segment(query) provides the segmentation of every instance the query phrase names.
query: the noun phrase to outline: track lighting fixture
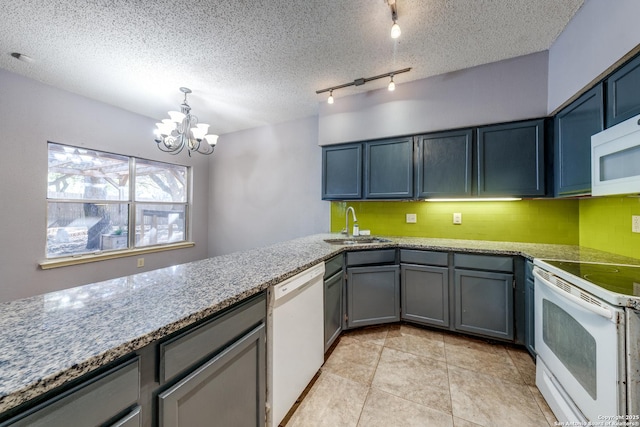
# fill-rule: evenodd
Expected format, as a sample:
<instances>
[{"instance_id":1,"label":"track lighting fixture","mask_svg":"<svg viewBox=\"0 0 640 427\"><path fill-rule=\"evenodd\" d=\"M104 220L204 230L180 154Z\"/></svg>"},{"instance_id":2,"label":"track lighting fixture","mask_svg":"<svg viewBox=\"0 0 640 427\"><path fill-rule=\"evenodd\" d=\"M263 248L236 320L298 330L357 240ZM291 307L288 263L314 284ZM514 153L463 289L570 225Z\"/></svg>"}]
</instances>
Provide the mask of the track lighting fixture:
<instances>
[{"instance_id":1,"label":"track lighting fixture","mask_svg":"<svg viewBox=\"0 0 640 427\"><path fill-rule=\"evenodd\" d=\"M390 81L388 85L388 90L390 91L394 91L395 89L395 84L393 78L393 74L391 74L390 77Z\"/></svg>"},{"instance_id":2,"label":"track lighting fixture","mask_svg":"<svg viewBox=\"0 0 640 427\"><path fill-rule=\"evenodd\" d=\"M401 31L400 27L397 22L398 17L397 16L397 9L396 0L387 0L387 2L391 10L391 13L393 25L392 25L390 34L392 39L396 39L401 35Z\"/></svg>"},{"instance_id":3,"label":"track lighting fixture","mask_svg":"<svg viewBox=\"0 0 640 427\"><path fill-rule=\"evenodd\" d=\"M334 104L333 92L334 90L346 87L353 86L359 86L364 84L369 81L376 80L381 78L390 77L390 82L388 86L388 90L391 91L395 90L394 75L407 72L411 70L411 68L407 68L399 70L390 72L367 78L360 78L356 79L352 82L347 83L339 85L316 91L317 94L329 92L329 97L327 101L328 104Z\"/></svg>"}]
</instances>

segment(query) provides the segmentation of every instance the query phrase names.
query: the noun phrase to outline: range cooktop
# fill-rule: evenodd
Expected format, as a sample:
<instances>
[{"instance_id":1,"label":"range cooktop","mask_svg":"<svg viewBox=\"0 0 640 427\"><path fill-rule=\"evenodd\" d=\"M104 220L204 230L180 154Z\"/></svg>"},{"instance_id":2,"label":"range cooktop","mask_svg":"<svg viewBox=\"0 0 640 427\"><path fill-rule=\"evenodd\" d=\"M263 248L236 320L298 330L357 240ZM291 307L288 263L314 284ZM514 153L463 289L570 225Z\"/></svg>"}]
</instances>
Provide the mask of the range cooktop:
<instances>
[{"instance_id":1,"label":"range cooktop","mask_svg":"<svg viewBox=\"0 0 640 427\"><path fill-rule=\"evenodd\" d=\"M543 260L548 264L588 281L610 292L633 297L640 297L640 266L634 266L610 264L603 264L563 261Z\"/></svg>"}]
</instances>

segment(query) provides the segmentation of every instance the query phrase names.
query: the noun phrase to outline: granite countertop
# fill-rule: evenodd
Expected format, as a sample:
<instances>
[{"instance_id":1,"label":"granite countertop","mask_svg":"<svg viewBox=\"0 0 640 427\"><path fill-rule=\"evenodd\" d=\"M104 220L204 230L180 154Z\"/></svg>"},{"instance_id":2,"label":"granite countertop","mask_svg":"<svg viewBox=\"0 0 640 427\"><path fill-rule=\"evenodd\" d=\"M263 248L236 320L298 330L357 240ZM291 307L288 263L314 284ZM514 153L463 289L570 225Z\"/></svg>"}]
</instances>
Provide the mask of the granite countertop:
<instances>
[{"instance_id":1,"label":"granite countertop","mask_svg":"<svg viewBox=\"0 0 640 427\"><path fill-rule=\"evenodd\" d=\"M323 239L340 238L335 234L320 234L287 241L269 246L175 266L0 304L0 413L13 408L37 396L155 341L255 294L345 250L395 247L524 256L529 259L538 258L617 263L640 265L640 260L576 246L425 238L389 237L390 242L360 245L335 245L327 243Z\"/></svg>"}]
</instances>

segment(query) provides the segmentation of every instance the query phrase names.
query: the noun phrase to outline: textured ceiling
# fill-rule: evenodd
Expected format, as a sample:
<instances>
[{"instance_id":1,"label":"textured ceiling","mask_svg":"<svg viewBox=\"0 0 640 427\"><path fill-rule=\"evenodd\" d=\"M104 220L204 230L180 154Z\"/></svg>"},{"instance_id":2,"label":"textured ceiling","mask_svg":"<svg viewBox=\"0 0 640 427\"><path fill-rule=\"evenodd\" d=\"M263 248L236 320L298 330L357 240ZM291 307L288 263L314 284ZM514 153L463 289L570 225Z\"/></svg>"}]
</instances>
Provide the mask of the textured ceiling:
<instances>
[{"instance_id":1,"label":"textured ceiling","mask_svg":"<svg viewBox=\"0 0 640 427\"><path fill-rule=\"evenodd\" d=\"M157 119L165 118L168 110L177 109L182 99L178 87L187 86L194 92L189 98L193 111L201 120L212 124L211 132L222 133L313 115L327 94L317 95L316 90L411 66L413 71L395 77L399 83L548 49L585 0L397 0L398 22L402 29L402 36L395 41L390 38L391 12L385 0L190 0L20 0L2 2L0 17L0 67L63 89ZM388 82L383 79L359 87L342 89L333 93L337 103L342 96L383 87ZM34 63L21 62L10 56L11 51L34 57Z\"/></svg>"}]
</instances>

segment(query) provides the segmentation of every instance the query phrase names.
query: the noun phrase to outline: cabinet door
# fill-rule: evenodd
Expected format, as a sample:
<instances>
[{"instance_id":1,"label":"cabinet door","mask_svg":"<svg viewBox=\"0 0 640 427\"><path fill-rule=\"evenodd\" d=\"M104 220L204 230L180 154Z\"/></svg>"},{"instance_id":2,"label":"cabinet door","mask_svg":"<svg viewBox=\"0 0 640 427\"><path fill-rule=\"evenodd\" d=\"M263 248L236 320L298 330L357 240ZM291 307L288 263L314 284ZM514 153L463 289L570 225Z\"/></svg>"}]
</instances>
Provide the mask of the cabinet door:
<instances>
[{"instance_id":1,"label":"cabinet door","mask_svg":"<svg viewBox=\"0 0 640 427\"><path fill-rule=\"evenodd\" d=\"M423 266L404 264L401 267L401 283L402 319L424 324L446 327L450 325L449 318L449 279L448 268L444 267Z\"/></svg>"},{"instance_id":2,"label":"cabinet door","mask_svg":"<svg viewBox=\"0 0 640 427\"><path fill-rule=\"evenodd\" d=\"M454 291L455 295L455 329L461 331L508 340L513 340L513 275L511 274L455 269Z\"/></svg>"},{"instance_id":3,"label":"cabinet door","mask_svg":"<svg viewBox=\"0 0 640 427\"><path fill-rule=\"evenodd\" d=\"M512 196L545 196L544 143L545 139L544 126L544 120L530 121L483 127L478 129L478 196L496 196L501 197Z\"/></svg>"},{"instance_id":4,"label":"cabinet door","mask_svg":"<svg viewBox=\"0 0 640 427\"><path fill-rule=\"evenodd\" d=\"M607 102L606 113L606 128L610 127L634 116L640 113L640 56L633 58L633 59L611 75L606 80Z\"/></svg>"},{"instance_id":5,"label":"cabinet door","mask_svg":"<svg viewBox=\"0 0 640 427\"><path fill-rule=\"evenodd\" d=\"M348 328L394 322L399 321L400 302L399 266L390 266L357 267L348 269L347 288L347 324Z\"/></svg>"},{"instance_id":6,"label":"cabinet door","mask_svg":"<svg viewBox=\"0 0 640 427\"><path fill-rule=\"evenodd\" d=\"M413 138L408 138L379 141L365 142L365 198L372 199L405 199L413 197Z\"/></svg>"},{"instance_id":7,"label":"cabinet door","mask_svg":"<svg viewBox=\"0 0 640 427\"><path fill-rule=\"evenodd\" d=\"M472 196L472 129L418 136L417 191L417 198L458 197Z\"/></svg>"},{"instance_id":8,"label":"cabinet door","mask_svg":"<svg viewBox=\"0 0 640 427\"><path fill-rule=\"evenodd\" d=\"M556 196L591 194L591 136L603 130L604 122L604 107L602 89L600 84L584 94L556 115L554 128L555 136L554 141L555 151L555 188Z\"/></svg>"},{"instance_id":9,"label":"cabinet door","mask_svg":"<svg viewBox=\"0 0 640 427\"><path fill-rule=\"evenodd\" d=\"M342 325L344 309L343 308L343 272L340 270L329 278L324 280L324 340L325 344L324 349L327 351L342 331Z\"/></svg>"},{"instance_id":10,"label":"cabinet door","mask_svg":"<svg viewBox=\"0 0 640 427\"><path fill-rule=\"evenodd\" d=\"M71 390L41 404L24 414L0 424L0 426L25 427L48 427L91 426L102 425L136 403L140 396L140 363L138 357L79 385Z\"/></svg>"},{"instance_id":11,"label":"cabinet door","mask_svg":"<svg viewBox=\"0 0 640 427\"><path fill-rule=\"evenodd\" d=\"M266 392L265 371L266 365L264 324L261 324L179 382L159 395L159 425L169 427L188 426L193 427L217 425L224 426L265 426L265 400Z\"/></svg>"},{"instance_id":12,"label":"cabinet door","mask_svg":"<svg viewBox=\"0 0 640 427\"><path fill-rule=\"evenodd\" d=\"M535 298L535 291L534 280L532 270L534 265L530 262L527 262L526 270L525 289L525 345L530 354L534 356L536 355L535 348L535 322L534 318L535 310L534 304Z\"/></svg>"},{"instance_id":13,"label":"cabinet door","mask_svg":"<svg viewBox=\"0 0 640 427\"><path fill-rule=\"evenodd\" d=\"M322 180L322 198L326 200L360 199L362 196L362 144L347 144L349 145L327 146L322 148L323 159Z\"/></svg>"}]
</instances>

